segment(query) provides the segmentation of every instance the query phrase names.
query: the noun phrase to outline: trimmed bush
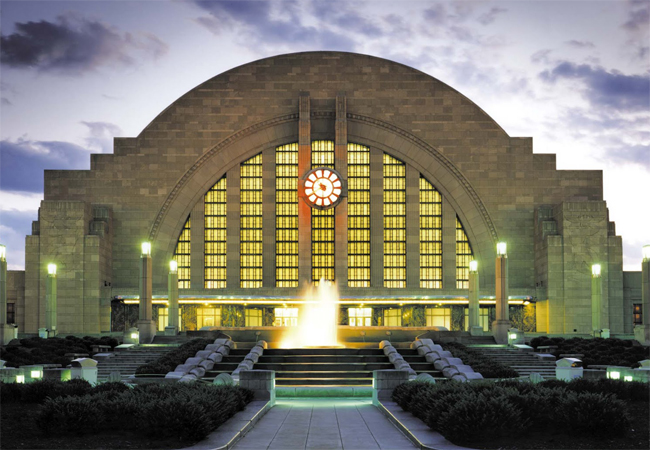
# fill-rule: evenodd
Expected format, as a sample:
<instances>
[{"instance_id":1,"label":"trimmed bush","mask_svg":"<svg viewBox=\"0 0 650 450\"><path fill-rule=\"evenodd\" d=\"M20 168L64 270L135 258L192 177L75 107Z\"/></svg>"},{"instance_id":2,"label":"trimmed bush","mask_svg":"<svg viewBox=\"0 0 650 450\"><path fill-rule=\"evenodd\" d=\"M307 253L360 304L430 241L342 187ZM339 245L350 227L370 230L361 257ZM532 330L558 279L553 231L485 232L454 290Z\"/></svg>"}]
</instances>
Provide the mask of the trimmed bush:
<instances>
[{"instance_id":1,"label":"trimmed bush","mask_svg":"<svg viewBox=\"0 0 650 450\"><path fill-rule=\"evenodd\" d=\"M174 370L179 364L183 364L188 358L195 356L196 352L202 350L209 344L213 343L213 340L201 338L197 338L185 343L174 350L149 363L142 365L136 369L136 374L145 375L155 374L164 375Z\"/></svg>"},{"instance_id":2,"label":"trimmed bush","mask_svg":"<svg viewBox=\"0 0 650 450\"><path fill-rule=\"evenodd\" d=\"M610 383L617 380L581 380L568 383L552 380L539 384L506 380L499 382L458 383L452 382L436 384L409 382L398 386L393 393L393 399L403 408L422 420L432 429L440 432L449 439L469 443L474 435L490 439L508 435L516 436L531 430L549 432L558 430L586 436L595 434L610 435L623 435L629 427L630 420L624 403L613 393L628 399L642 391L641 383L626 382Z\"/></svg>"},{"instance_id":3,"label":"trimmed bush","mask_svg":"<svg viewBox=\"0 0 650 450\"><path fill-rule=\"evenodd\" d=\"M632 367L639 367L638 361L650 358L650 348L637 345L631 340L625 340L614 338L602 339L604 338L585 339L576 337L568 339L558 337L550 338L542 336L531 339L531 345L535 348L542 346L554 345L559 347L551 353L557 357L562 354L580 353L585 356L582 358L584 366L597 365L618 365Z\"/></svg>"},{"instance_id":4,"label":"trimmed bush","mask_svg":"<svg viewBox=\"0 0 650 450\"><path fill-rule=\"evenodd\" d=\"M451 352L453 356L462 359L463 363L471 366L475 372L481 373L484 378L514 378L519 377L518 372L511 368L503 365L477 351L462 344L454 342L441 344L444 349Z\"/></svg>"},{"instance_id":5,"label":"trimmed bush","mask_svg":"<svg viewBox=\"0 0 650 450\"><path fill-rule=\"evenodd\" d=\"M98 406L102 402L103 393L98 395L72 396L53 399L47 399L37 417L36 422L46 435L55 432L82 434L96 431L102 426L103 416L102 410Z\"/></svg>"}]
</instances>

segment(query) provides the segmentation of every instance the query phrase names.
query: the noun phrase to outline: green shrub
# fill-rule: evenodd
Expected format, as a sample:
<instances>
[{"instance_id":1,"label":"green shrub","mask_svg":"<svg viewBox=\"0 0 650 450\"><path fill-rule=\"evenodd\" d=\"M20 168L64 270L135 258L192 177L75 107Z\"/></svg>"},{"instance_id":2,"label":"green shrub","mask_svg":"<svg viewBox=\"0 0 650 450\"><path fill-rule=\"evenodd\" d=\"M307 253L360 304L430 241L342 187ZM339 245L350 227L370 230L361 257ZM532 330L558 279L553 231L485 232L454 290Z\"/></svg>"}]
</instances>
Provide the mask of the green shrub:
<instances>
[{"instance_id":1,"label":"green shrub","mask_svg":"<svg viewBox=\"0 0 650 450\"><path fill-rule=\"evenodd\" d=\"M186 398L178 397L173 397L147 402L140 405L136 419L139 429L143 430L148 436L167 437L174 437L181 441L188 440L198 440L203 438L212 430L211 421L206 411L202 406L188 403Z\"/></svg>"},{"instance_id":2,"label":"green shrub","mask_svg":"<svg viewBox=\"0 0 650 450\"><path fill-rule=\"evenodd\" d=\"M55 432L82 434L94 432L102 426L103 418L103 413L100 405L102 401L101 394L97 395L90 395L78 397L72 396L46 400L41 410L38 414L36 420L37 425L47 434Z\"/></svg>"},{"instance_id":3,"label":"green shrub","mask_svg":"<svg viewBox=\"0 0 650 450\"><path fill-rule=\"evenodd\" d=\"M197 352L204 349L207 345L212 343L213 340L201 338L197 338L185 343L174 350L169 352L157 359L141 366L136 369L136 374L146 375L149 374L159 374L163 375L174 370L178 364L182 364L188 359L186 358L194 357Z\"/></svg>"},{"instance_id":4,"label":"green shrub","mask_svg":"<svg viewBox=\"0 0 650 450\"><path fill-rule=\"evenodd\" d=\"M514 378L519 377L518 372L511 368L503 365L475 350L467 347L462 344L453 342L443 344L444 349L451 352L453 356L462 359L463 363L471 366L475 372L481 373L484 378Z\"/></svg>"},{"instance_id":5,"label":"green shrub","mask_svg":"<svg viewBox=\"0 0 650 450\"><path fill-rule=\"evenodd\" d=\"M493 396L482 394L476 394L466 393L463 397L451 405L445 412L441 413L437 422L438 430L446 437L453 440L461 440L468 436L477 435L487 439L507 435L518 435L526 426L522 420L520 410L501 396Z\"/></svg>"},{"instance_id":6,"label":"green shrub","mask_svg":"<svg viewBox=\"0 0 650 450\"><path fill-rule=\"evenodd\" d=\"M21 401L21 388L22 384L16 383L10 383L0 382L0 403L13 403Z\"/></svg>"},{"instance_id":7,"label":"green shrub","mask_svg":"<svg viewBox=\"0 0 650 450\"><path fill-rule=\"evenodd\" d=\"M622 436L629 427L630 422L625 403L608 394L584 392L578 393L570 392L563 400L558 412L558 422L568 430L586 434L613 435Z\"/></svg>"}]
</instances>

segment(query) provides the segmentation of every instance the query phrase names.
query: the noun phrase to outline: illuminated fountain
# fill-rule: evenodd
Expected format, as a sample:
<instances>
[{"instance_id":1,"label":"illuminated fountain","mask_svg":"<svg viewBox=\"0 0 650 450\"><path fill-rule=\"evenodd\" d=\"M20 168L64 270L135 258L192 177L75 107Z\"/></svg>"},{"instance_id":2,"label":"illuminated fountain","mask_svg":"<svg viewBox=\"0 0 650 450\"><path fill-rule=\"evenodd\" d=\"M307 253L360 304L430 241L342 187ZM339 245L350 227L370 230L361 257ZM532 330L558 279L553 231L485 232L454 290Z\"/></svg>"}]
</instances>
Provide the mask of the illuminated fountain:
<instances>
[{"instance_id":1,"label":"illuminated fountain","mask_svg":"<svg viewBox=\"0 0 650 450\"><path fill-rule=\"evenodd\" d=\"M339 297L336 285L332 282L321 279L318 285L307 288L303 297L305 301L300 308L297 327L288 329L280 345L281 348L311 347L340 347L337 336L338 324Z\"/></svg>"}]
</instances>

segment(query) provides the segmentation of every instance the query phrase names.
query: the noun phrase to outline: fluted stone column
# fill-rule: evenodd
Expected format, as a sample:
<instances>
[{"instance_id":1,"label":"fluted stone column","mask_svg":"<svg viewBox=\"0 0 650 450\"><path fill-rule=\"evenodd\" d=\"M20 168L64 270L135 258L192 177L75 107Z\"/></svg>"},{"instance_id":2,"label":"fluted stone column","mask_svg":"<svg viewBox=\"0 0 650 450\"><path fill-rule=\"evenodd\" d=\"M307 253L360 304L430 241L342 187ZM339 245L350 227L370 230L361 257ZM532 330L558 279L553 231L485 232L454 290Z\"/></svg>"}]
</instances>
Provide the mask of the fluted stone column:
<instances>
[{"instance_id":1,"label":"fluted stone column","mask_svg":"<svg viewBox=\"0 0 650 450\"><path fill-rule=\"evenodd\" d=\"M602 323L601 319L602 311L602 286L601 267L598 263L592 266L591 302L592 322L592 333L596 336L600 336L602 332Z\"/></svg>"},{"instance_id":2,"label":"fluted stone column","mask_svg":"<svg viewBox=\"0 0 650 450\"><path fill-rule=\"evenodd\" d=\"M177 262L172 260L170 263L170 270L168 276L168 324L165 328L165 335L169 335L174 336L178 334L179 330L179 303L178 298L179 294L178 287L178 277Z\"/></svg>"},{"instance_id":3,"label":"fluted stone column","mask_svg":"<svg viewBox=\"0 0 650 450\"><path fill-rule=\"evenodd\" d=\"M469 282L469 290L468 294L469 304L469 331L472 336L483 336L483 328L479 322L480 315L479 298L479 275L476 261L470 261Z\"/></svg>"},{"instance_id":4,"label":"fluted stone column","mask_svg":"<svg viewBox=\"0 0 650 450\"><path fill-rule=\"evenodd\" d=\"M510 327L508 303L508 261L505 243L497 243L497 252L495 272L496 319L492 325L492 330L497 344L508 344L508 330Z\"/></svg>"},{"instance_id":5,"label":"fluted stone column","mask_svg":"<svg viewBox=\"0 0 650 450\"><path fill-rule=\"evenodd\" d=\"M139 333L139 342L146 344L151 343L156 333L156 328L155 323L152 319L152 270L151 247L151 243L143 243L142 248L140 270L140 282L139 319L137 323Z\"/></svg>"},{"instance_id":6,"label":"fluted stone column","mask_svg":"<svg viewBox=\"0 0 650 450\"><path fill-rule=\"evenodd\" d=\"M46 294L45 317L45 328L47 331L47 337L51 337L56 336L57 322L57 268L55 264L48 264L48 275L46 281Z\"/></svg>"},{"instance_id":7,"label":"fluted stone column","mask_svg":"<svg viewBox=\"0 0 650 450\"><path fill-rule=\"evenodd\" d=\"M7 324L7 272L6 249L5 245L0 245L0 340L1 338L0 345L7 345L14 337L15 326Z\"/></svg>"},{"instance_id":8,"label":"fluted stone column","mask_svg":"<svg viewBox=\"0 0 650 450\"><path fill-rule=\"evenodd\" d=\"M642 325L637 325L634 329L635 339L645 345L650 345L650 245L643 246L642 275Z\"/></svg>"}]
</instances>

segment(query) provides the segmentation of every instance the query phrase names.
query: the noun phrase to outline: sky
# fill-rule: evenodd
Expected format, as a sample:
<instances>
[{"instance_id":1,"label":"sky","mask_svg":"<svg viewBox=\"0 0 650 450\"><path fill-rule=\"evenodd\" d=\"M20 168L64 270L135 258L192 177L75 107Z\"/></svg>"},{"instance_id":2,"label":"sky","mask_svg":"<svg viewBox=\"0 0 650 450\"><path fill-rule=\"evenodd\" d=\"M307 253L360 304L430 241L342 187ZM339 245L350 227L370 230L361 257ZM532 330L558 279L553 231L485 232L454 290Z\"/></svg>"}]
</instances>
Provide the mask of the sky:
<instances>
[{"instance_id":1,"label":"sky","mask_svg":"<svg viewBox=\"0 0 650 450\"><path fill-rule=\"evenodd\" d=\"M301 51L332 50L356 52L393 60L414 67L450 85L478 104L512 136L532 136L535 153L556 153L558 170L603 169L604 196L617 232L623 238L624 270L640 270L642 246L650 243L650 0L390 1L206 1L200 0L0 1L0 242L6 245L9 270L24 269L24 244L43 196L43 169L89 169L91 153L111 153L113 136L136 136L170 103L205 80L234 67L268 56Z\"/></svg>"}]
</instances>

